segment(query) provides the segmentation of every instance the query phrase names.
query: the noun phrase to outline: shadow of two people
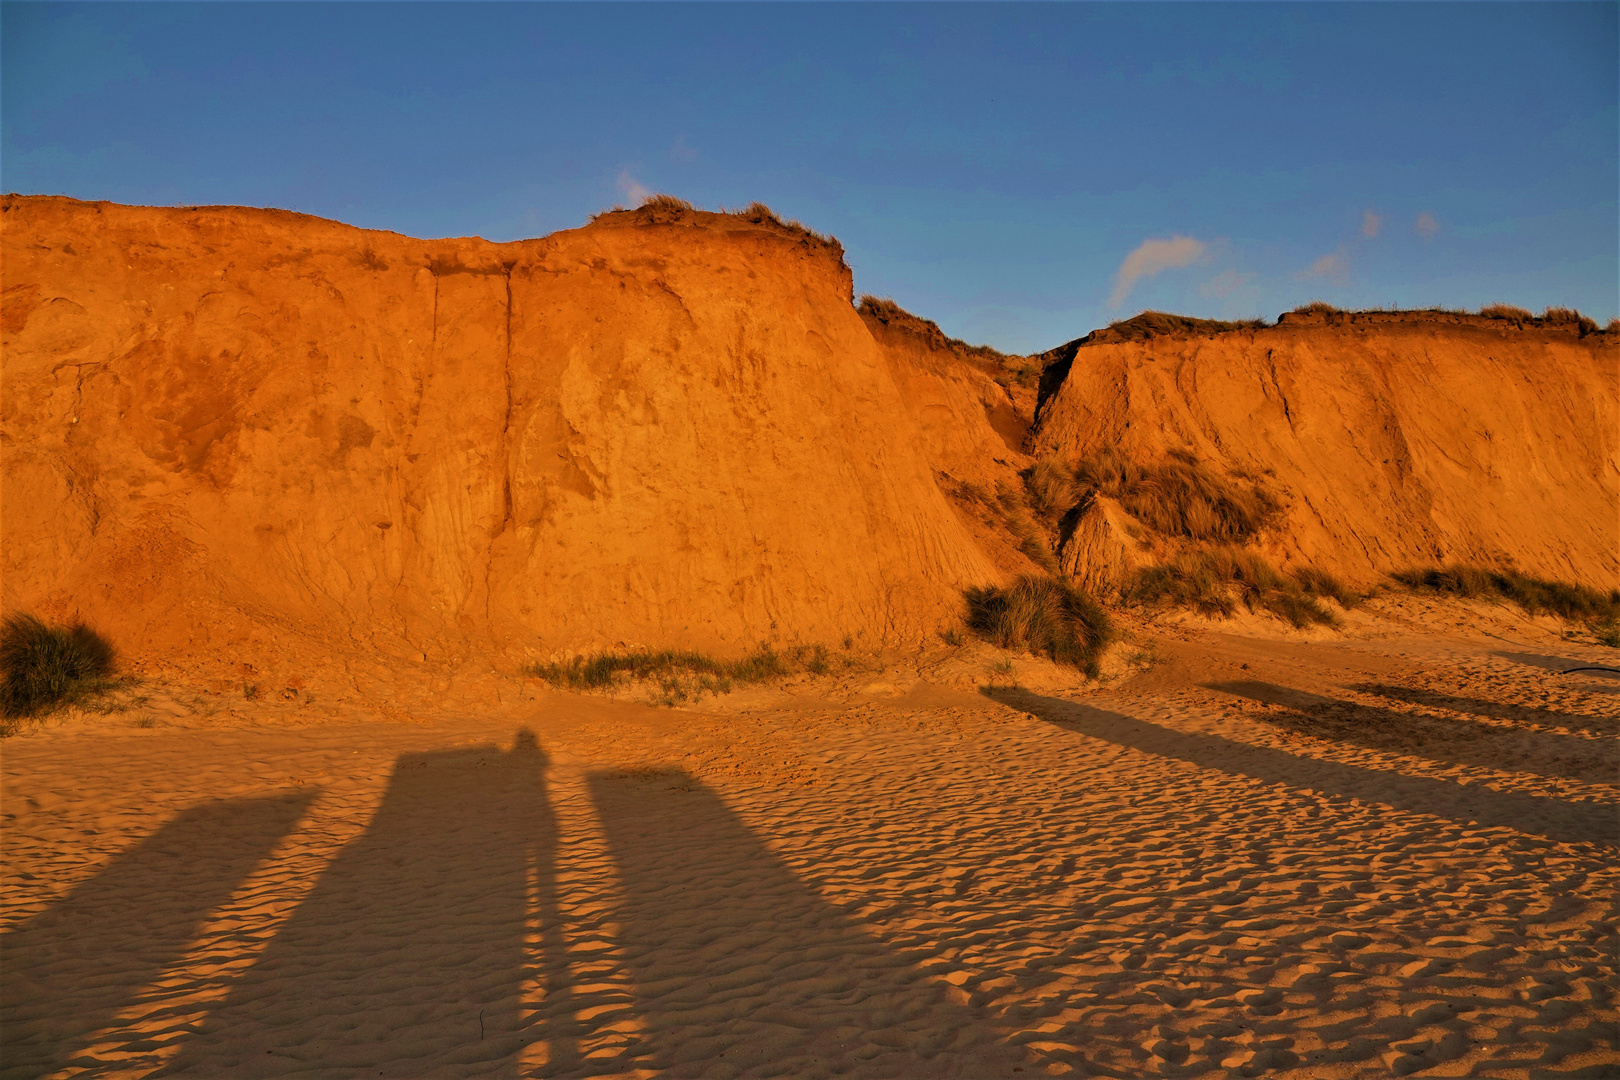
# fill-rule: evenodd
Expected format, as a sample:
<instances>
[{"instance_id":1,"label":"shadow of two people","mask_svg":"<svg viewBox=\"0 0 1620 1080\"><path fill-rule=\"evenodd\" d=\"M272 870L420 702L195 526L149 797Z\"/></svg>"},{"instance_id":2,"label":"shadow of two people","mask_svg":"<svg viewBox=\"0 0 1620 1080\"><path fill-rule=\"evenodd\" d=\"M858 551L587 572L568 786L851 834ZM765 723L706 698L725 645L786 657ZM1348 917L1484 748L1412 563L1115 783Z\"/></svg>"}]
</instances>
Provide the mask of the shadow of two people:
<instances>
[{"instance_id":1,"label":"shadow of two people","mask_svg":"<svg viewBox=\"0 0 1620 1080\"><path fill-rule=\"evenodd\" d=\"M1268 783L1316 790L1380 803L1457 822L1507 828L1557 841L1620 846L1620 824L1611 805L1579 803L1312 758L1208 734L1183 732L1118 713L1062 699L1040 696L1020 688L983 688L984 695L1071 731L1146 753Z\"/></svg>"},{"instance_id":2,"label":"shadow of two people","mask_svg":"<svg viewBox=\"0 0 1620 1080\"><path fill-rule=\"evenodd\" d=\"M573 1009L574 975L558 881L558 828L547 789L548 759L533 733L523 729L508 750L491 744L398 757L383 800L364 833L343 848L252 964L196 1028L143 1034L149 1039L183 1038L179 1051L157 1075L266 1076L313 1068L328 1076L416 1076L448 1071L509 1071L525 1046L545 1040L545 1076L589 1071L580 1046L590 1024ZM978 1010L950 1001L945 990L807 887L712 790L690 775L672 771L648 783L605 772L586 779L621 885L619 948L633 981L640 1030L622 1052L638 1066L685 1075L724 1065L728 1072L762 1064L802 1075L840 1070L875 1076L1011 1076L1024 1062ZM69 1063L96 1031L183 956L195 932L296 825L314 792L205 805L180 815L65 900L5 939L10 968L35 974L18 1002L8 1002L6 1076L44 1076ZM141 918L147 905L165 914Z\"/></svg>"}]
</instances>

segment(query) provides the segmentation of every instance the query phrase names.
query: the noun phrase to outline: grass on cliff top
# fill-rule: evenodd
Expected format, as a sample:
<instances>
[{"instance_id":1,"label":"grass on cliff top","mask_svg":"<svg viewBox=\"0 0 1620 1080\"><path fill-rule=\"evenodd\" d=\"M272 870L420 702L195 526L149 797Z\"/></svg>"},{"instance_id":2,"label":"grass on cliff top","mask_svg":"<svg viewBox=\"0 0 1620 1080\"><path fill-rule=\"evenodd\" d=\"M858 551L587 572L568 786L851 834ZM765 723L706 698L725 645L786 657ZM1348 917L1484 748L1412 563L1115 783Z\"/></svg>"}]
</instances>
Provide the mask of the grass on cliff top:
<instances>
[{"instance_id":1,"label":"grass on cliff top","mask_svg":"<svg viewBox=\"0 0 1620 1080\"><path fill-rule=\"evenodd\" d=\"M1563 307L1549 307L1538 317L1527 309L1503 303L1482 306L1477 313L1482 318L1526 324L1536 324L1548 326L1574 326L1581 336L1598 332L1600 328L1594 320L1574 309ZM1464 308L1435 307L1415 309L1393 307L1369 309L1394 314L1441 314L1467 316L1473 313ZM1332 315L1334 314L1360 314L1317 300L1293 309L1291 313ZM1611 320L1608 330L1620 329L1620 320Z\"/></svg>"},{"instance_id":2,"label":"grass on cliff top","mask_svg":"<svg viewBox=\"0 0 1620 1080\"><path fill-rule=\"evenodd\" d=\"M729 210L722 207L717 213L743 219L756 224L767 225L786 233L810 238L836 248L841 255L843 249L836 239L813 229L796 220L783 218L765 204L756 201L743 208ZM664 193L648 195L634 210L618 205L591 215L589 220L593 222L606 214L631 213L648 222L656 222L659 218L678 219L685 214L701 211L686 199Z\"/></svg>"},{"instance_id":3,"label":"grass on cliff top","mask_svg":"<svg viewBox=\"0 0 1620 1080\"><path fill-rule=\"evenodd\" d=\"M115 655L110 643L85 625L49 626L31 614L13 613L0 624L0 734L13 734L21 720L43 716L68 706L85 704L91 698L116 689L119 684L113 677Z\"/></svg>"},{"instance_id":4,"label":"grass on cliff top","mask_svg":"<svg viewBox=\"0 0 1620 1080\"><path fill-rule=\"evenodd\" d=\"M1131 318L1110 323L1106 330L1109 341L1141 341L1154 337L1180 333L1217 333L1245 329L1261 329L1270 325L1263 319L1228 321L1203 319L1156 311L1145 311Z\"/></svg>"},{"instance_id":5,"label":"grass on cliff top","mask_svg":"<svg viewBox=\"0 0 1620 1080\"><path fill-rule=\"evenodd\" d=\"M1236 614L1239 603L1250 612L1264 610L1301 628L1314 624L1335 625L1339 618L1320 601L1329 597L1348 610L1361 599L1329 572L1309 567L1285 575L1261 555L1230 545L1211 545L1186 549L1164 564L1143 569L1121 592L1124 602L1190 608L1208 616L1229 618Z\"/></svg>"},{"instance_id":6,"label":"grass on cliff top","mask_svg":"<svg viewBox=\"0 0 1620 1080\"><path fill-rule=\"evenodd\" d=\"M1095 679L1103 649L1114 639L1115 630L1105 610L1085 592L1055 577L1026 576L1006 588L986 587L967 590L968 624L972 630L1002 648L1021 648L1046 655L1057 662L1078 668Z\"/></svg>"},{"instance_id":7,"label":"grass on cliff top","mask_svg":"<svg viewBox=\"0 0 1620 1080\"><path fill-rule=\"evenodd\" d=\"M863 293L856 307L859 314L895 328L907 331L926 339L936 347L996 363L1009 359L1007 355L989 346L969 344L962 340L948 337L934 321L922 318L903 309L892 299Z\"/></svg>"},{"instance_id":8,"label":"grass on cliff top","mask_svg":"<svg viewBox=\"0 0 1620 1080\"><path fill-rule=\"evenodd\" d=\"M1570 622L1586 623L1599 642L1610 647L1620 647L1620 589L1604 592L1587 586L1538 578L1509 569L1502 570L1462 564L1452 564L1444 566L1412 568L1394 572L1389 576L1411 589L1464 597L1512 601L1528 614L1552 614Z\"/></svg>"}]
</instances>

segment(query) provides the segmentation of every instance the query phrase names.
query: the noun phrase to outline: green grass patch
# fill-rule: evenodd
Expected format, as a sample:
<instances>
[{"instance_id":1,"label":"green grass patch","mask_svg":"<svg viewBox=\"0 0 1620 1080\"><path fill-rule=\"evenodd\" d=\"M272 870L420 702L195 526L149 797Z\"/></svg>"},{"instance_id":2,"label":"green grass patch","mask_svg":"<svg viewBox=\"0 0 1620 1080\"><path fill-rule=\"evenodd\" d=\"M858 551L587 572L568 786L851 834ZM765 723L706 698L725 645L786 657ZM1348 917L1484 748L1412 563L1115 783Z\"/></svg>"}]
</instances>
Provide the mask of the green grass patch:
<instances>
[{"instance_id":1,"label":"green grass patch","mask_svg":"<svg viewBox=\"0 0 1620 1080\"><path fill-rule=\"evenodd\" d=\"M113 676L115 652L106 640L85 625L49 626L31 614L17 613L7 616L0 628L0 733L9 734L17 730L20 721L43 716L69 706L82 704L121 685Z\"/></svg>"},{"instance_id":2,"label":"green grass patch","mask_svg":"<svg viewBox=\"0 0 1620 1080\"><path fill-rule=\"evenodd\" d=\"M1512 601L1529 615L1551 614L1570 622L1585 623L1600 643L1610 647L1620 647L1620 588L1605 592L1587 586L1538 578L1511 570L1502 570L1462 564L1451 564L1446 566L1412 568L1391 573L1390 578L1411 589L1471 598Z\"/></svg>"},{"instance_id":3,"label":"green grass patch","mask_svg":"<svg viewBox=\"0 0 1620 1080\"><path fill-rule=\"evenodd\" d=\"M1054 661L1075 667L1096 678L1101 652L1114 638L1114 628L1104 609L1086 593L1054 577L1026 576L1007 588L989 587L970 589L966 595L969 627L1001 648L1022 648L1051 657Z\"/></svg>"},{"instance_id":4,"label":"green grass patch","mask_svg":"<svg viewBox=\"0 0 1620 1080\"><path fill-rule=\"evenodd\" d=\"M1335 625L1339 618L1321 603L1321 598L1331 598L1347 609L1361 599L1330 573L1312 568L1285 575L1261 555L1230 545L1195 547L1179 553L1167 563L1142 569L1121 593L1125 602L1189 608L1213 617L1231 618L1241 606L1250 611L1267 611L1300 628L1315 624Z\"/></svg>"}]
</instances>

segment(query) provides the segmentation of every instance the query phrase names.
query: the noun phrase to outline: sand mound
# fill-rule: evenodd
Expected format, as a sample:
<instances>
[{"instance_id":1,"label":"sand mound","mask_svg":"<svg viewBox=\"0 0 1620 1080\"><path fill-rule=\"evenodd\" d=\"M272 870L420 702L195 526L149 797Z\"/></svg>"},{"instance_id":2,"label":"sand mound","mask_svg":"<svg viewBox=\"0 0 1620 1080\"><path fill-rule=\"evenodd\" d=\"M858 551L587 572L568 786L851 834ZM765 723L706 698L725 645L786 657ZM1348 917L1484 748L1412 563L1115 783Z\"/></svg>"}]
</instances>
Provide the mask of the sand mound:
<instances>
[{"instance_id":1,"label":"sand mound","mask_svg":"<svg viewBox=\"0 0 1620 1080\"><path fill-rule=\"evenodd\" d=\"M233 208L152 209L13 196L4 201L4 606L87 618L135 653L247 660L293 636L414 658L494 649L521 656L638 643L738 652L762 640L915 639L957 614L962 587L996 577L941 494L889 362L851 306L851 276L835 243L775 221L697 212L606 214L590 226L530 242L420 241L284 212Z\"/></svg>"},{"instance_id":2,"label":"sand mound","mask_svg":"<svg viewBox=\"0 0 1620 1080\"><path fill-rule=\"evenodd\" d=\"M1190 452L1207 466L1254 476L1288 503L1285 520L1265 538L1274 555L1334 570L1353 581L1370 582L1393 568L1446 561L1515 566L1525 573L1608 588L1620 583L1620 344L1613 333L1589 333L1576 324L1529 323L1442 312L1308 313L1286 315L1276 327L1227 330L1165 326L1135 334L1112 328L1049 353L1031 451L1075 462L1112 448L1141 463L1161 461L1173 451Z\"/></svg>"}]
</instances>

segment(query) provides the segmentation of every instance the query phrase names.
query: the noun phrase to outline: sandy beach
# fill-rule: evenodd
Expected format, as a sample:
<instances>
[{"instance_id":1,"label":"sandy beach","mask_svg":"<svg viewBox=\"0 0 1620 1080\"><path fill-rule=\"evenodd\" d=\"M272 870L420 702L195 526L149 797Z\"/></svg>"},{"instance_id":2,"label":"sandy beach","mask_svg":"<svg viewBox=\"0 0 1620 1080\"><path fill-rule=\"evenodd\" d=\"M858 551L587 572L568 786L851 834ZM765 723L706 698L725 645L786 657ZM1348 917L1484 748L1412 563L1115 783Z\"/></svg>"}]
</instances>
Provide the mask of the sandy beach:
<instances>
[{"instance_id":1,"label":"sandy beach","mask_svg":"<svg viewBox=\"0 0 1620 1080\"><path fill-rule=\"evenodd\" d=\"M965 679L966 658L901 665L669 709L526 687L501 706L382 716L283 700L188 708L69 721L4 743L6 1077L901 1076L1613 1076L1620 1065L1615 999L1620 679L1556 671L1610 654L1527 634L1517 641L1437 635L1311 642L1187 628L1159 639L1155 663L1101 684L1060 689L1030 660L1016 679Z\"/></svg>"}]
</instances>

